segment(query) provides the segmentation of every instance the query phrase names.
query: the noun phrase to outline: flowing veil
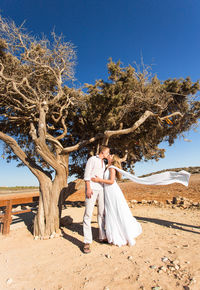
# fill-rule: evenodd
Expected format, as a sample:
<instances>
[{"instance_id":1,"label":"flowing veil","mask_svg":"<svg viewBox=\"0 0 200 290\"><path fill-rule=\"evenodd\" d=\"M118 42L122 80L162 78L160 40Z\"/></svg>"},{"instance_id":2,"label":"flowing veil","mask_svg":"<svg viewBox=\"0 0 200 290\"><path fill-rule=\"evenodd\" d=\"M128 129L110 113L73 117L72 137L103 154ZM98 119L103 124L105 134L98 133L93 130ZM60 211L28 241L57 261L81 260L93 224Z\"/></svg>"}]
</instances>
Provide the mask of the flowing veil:
<instances>
[{"instance_id":1,"label":"flowing veil","mask_svg":"<svg viewBox=\"0 0 200 290\"><path fill-rule=\"evenodd\" d=\"M114 166L110 166L109 168L113 168L119 172L127 178L135 182L140 184L151 185L166 185L174 183L180 183L184 185L184 186L188 186L189 180L191 174L186 171L183 170L178 172L171 171L167 171L162 173L156 174L151 175L151 176L140 178L133 175L119 168Z\"/></svg>"}]
</instances>

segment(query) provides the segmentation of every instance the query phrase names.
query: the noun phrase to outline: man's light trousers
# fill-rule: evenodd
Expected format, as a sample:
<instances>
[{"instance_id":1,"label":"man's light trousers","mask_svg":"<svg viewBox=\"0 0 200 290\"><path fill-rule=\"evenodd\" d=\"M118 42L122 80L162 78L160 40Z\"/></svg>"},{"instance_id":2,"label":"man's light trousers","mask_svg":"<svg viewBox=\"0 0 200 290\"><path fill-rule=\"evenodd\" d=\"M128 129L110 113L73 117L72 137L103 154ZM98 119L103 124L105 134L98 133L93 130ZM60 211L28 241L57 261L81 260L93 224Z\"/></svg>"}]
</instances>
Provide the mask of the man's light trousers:
<instances>
[{"instance_id":1,"label":"man's light trousers","mask_svg":"<svg viewBox=\"0 0 200 290\"><path fill-rule=\"evenodd\" d=\"M92 243L92 238L91 221L94 208L96 201L99 203L97 203L98 209L98 215L99 235L99 239L106 239L105 228L105 222L104 203L104 193L103 188L99 190L93 190L93 194L92 194L91 198L86 198L85 203L85 211L83 219L83 227L84 239L84 243Z\"/></svg>"}]
</instances>

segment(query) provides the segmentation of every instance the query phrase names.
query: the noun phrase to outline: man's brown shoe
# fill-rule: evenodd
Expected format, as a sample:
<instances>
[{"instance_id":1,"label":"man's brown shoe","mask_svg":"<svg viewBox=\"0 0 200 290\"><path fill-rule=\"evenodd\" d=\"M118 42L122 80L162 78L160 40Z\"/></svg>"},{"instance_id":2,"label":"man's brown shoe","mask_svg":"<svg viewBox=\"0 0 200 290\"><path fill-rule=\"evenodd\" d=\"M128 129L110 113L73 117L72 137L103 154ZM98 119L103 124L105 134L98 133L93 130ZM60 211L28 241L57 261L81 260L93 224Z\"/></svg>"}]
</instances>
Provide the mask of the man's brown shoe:
<instances>
[{"instance_id":1,"label":"man's brown shoe","mask_svg":"<svg viewBox=\"0 0 200 290\"><path fill-rule=\"evenodd\" d=\"M91 253L90 246L90 244L86 243L85 245L84 243L83 252L86 254Z\"/></svg>"}]
</instances>

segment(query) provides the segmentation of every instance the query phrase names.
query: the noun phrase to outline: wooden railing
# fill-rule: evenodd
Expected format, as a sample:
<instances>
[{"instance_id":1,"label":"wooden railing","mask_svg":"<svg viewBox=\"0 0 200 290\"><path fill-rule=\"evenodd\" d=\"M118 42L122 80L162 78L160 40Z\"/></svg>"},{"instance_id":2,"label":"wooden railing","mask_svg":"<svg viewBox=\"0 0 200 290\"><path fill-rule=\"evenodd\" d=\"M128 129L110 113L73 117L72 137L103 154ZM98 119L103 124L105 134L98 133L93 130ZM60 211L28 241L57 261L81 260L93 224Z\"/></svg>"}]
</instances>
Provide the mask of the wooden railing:
<instances>
[{"instance_id":1,"label":"wooden railing","mask_svg":"<svg viewBox=\"0 0 200 290\"><path fill-rule=\"evenodd\" d=\"M10 230L10 225L12 221L12 215L22 214L23 213L29 212L32 210L28 209L16 211L12 211L12 210L13 205L19 205L24 204L33 203L39 200L39 192L34 192L36 193L18 193L12 194L14 193L8 194L0 194L0 207L5 207L5 213L1 214L0 215L0 223L2 223L1 227L1 231L3 235L9 234Z\"/></svg>"}]
</instances>

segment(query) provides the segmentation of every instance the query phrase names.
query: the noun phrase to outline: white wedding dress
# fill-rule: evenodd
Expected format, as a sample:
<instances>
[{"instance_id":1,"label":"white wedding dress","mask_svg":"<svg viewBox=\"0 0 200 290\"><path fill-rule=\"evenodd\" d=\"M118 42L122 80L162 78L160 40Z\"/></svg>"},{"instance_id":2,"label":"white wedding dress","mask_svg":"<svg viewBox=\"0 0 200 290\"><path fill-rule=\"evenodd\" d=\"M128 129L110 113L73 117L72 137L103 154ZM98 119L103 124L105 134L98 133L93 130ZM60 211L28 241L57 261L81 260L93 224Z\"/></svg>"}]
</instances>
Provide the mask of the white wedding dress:
<instances>
[{"instance_id":1,"label":"white wedding dress","mask_svg":"<svg viewBox=\"0 0 200 290\"><path fill-rule=\"evenodd\" d=\"M124 196L118 184L114 181L113 185L104 184L105 204L105 221L106 235L109 243L113 243L115 245L120 246L128 244L130 245L134 245L135 241L134 239L142 233L142 227L132 215ZM131 180L137 183L143 184L154 185L165 185L177 182L182 184L187 187L189 182L190 177L190 173L183 170L179 172L175 172L171 171L165 172L142 178L139 178L125 171L114 166L109 166L111 167L107 168L104 174L104 179L109 179L110 171L109 173L109 168L113 168L121 173Z\"/></svg>"},{"instance_id":2,"label":"white wedding dress","mask_svg":"<svg viewBox=\"0 0 200 290\"><path fill-rule=\"evenodd\" d=\"M127 244L132 246L136 243L134 239L142 233L142 227L132 215L124 196L121 190L116 181L111 185L104 184L105 204L105 221L106 235L109 243L119 246L125 245ZM107 169L104 174L104 179L109 179L109 169Z\"/></svg>"}]
</instances>

